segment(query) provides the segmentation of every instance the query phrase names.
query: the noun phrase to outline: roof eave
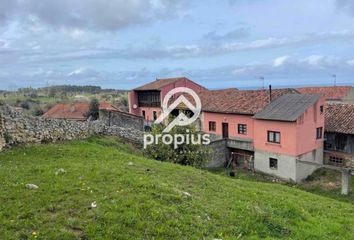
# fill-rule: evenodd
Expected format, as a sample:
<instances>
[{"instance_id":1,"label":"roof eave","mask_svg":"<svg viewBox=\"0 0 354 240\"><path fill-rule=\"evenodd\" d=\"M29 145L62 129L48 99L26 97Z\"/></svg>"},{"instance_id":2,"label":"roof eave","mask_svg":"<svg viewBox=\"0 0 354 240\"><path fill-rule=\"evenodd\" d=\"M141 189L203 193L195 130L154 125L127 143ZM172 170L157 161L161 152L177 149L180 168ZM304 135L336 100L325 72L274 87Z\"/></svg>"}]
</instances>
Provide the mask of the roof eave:
<instances>
[{"instance_id":1,"label":"roof eave","mask_svg":"<svg viewBox=\"0 0 354 240\"><path fill-rule=\"evenodd\" d=\"M272 119L262 118L252 117L257 120L269 121L273 121L288 122L296 122L297 120L298 119L293 120L279 119Z\"/></svg>"},{"instance_id":2,"label":"roof eave","mask_svg":"<svg viewBox=\"0 0 354 240\"><path fill-rule=\"evenodd\" d=\"M223 111L211 110L203 110L202 108L202 112L212 113L225 114L238 115L242 115L253 116L256 115L252 113L248 113L234 112Z\"/></svg>"}]
</instances>

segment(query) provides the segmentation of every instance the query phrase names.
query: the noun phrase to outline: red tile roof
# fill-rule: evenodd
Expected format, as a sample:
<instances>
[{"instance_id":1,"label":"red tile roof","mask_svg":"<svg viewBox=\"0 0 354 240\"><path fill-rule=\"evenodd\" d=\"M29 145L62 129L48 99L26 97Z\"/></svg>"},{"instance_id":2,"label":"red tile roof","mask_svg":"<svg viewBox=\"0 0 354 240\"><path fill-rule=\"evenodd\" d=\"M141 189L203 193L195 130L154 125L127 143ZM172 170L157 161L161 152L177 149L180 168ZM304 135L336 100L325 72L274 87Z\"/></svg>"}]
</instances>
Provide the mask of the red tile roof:
<instances>
[{"instance_id":1,"label":"red tile roof","mask_svg":"<svg viewBox=\"0 0 354 240\"><path fill-rule=\"evenodd\" d=\"M253 115L262 110L266 106L270 103L270 97L269 90L247 90L227 89L222 90L218 90L204 91L199 94L202 104L202 110L208 112L231 113L246 114ZM272 100L274 100L281 96L287 94L292 93L299 94L295 89L273 89L272 92Z\"/></svg>"},{"instance_id":2,"label":"red tile roof","mask_svg":"<svg viewBox=\"0 0 354 240\"><path fill-rule=\"evenodd\" d=\"M309 87L299 88L297 89L300 93L305 94L322 94L325 96L326 100L341 100L348 95L349 91L353 89L352 88L351 86L334 86L332 87Z\"/></svg>"},{"instance_id":3,"label":"red tile roof","mask_svg":"<svg viewBox=\"0 0 354 240\"><path fill-rule=\"evenodd\" d=\"M326 104L325 119L325 131L330 132L349 134L354 134L354 104L353 104L332 103L334 104Z\"/></svg>"},{"instance_id":4,"label":"red tile roof","mask_svg":"<svg viewBox=\"0 0 354 240\"><path fill-rule=\"evenodd\" d=\"M43 115L43 118L61 119L76 120L84 121L87 119L86 115L89 110L90 106L90 103L86 102L77 102L75 103L60 103L55 105L50 109ZM119 110L110 104L110 103L104 102L100 104L100 110Z\"/></svg>"},{"instance_id":5,"label":"red tile roof","mask_svg":"<svg viewBox=\"0 0 354 240\"><path fill-rule=\"evenodd\" d=\"M174 83L181 80L193 81L185 77L177 77L175 78L169 78L161 79L157 79L154 81L146 84L142 86L135 89L133 89L139 91L144 90L159 90L163 87L169 84Z\"/></svg>"},{"instance_id":6,"label":"red tile roof","mask_svg":"<svg viewBox=\"0 0 354 240\"><path fill-rule=\"evenodd\" d=\"M99 109L102 110L109 110L113 111L117 110L121 111L119 108L112 106L113 105L107 102L103 102L101 103L100 104Z\"/></svg>"}]
</instances>

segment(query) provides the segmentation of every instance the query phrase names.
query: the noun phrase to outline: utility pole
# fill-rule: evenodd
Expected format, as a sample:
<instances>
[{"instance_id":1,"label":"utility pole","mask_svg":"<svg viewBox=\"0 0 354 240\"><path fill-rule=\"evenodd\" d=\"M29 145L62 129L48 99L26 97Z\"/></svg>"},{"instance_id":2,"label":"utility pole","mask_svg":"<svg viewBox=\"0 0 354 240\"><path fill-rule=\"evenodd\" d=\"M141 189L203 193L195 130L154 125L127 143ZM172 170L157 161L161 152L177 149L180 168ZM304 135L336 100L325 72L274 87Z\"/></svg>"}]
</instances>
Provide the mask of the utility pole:
<instances>
[{"instance_id":1,"label":"utility pole","mask_svg":"<svg viewBox=\"0 0 354 240\"><path fill-rule=\"evenodd\" d=\"M337 82L337 75L336 74L332 74L332 77L334 81L334 86L336 86Z\"/></svg>"},{"instance_id":2,"label":"utility pole","mask_svg":"<svg viewBox=\"0 0 354 240\"><path fill-rule=\"evenodd\" d=\"M262 82L262 88L264 91L265 87L265 78L262 76L259 77L259 78Z\"/></svg>"}]
</instances>

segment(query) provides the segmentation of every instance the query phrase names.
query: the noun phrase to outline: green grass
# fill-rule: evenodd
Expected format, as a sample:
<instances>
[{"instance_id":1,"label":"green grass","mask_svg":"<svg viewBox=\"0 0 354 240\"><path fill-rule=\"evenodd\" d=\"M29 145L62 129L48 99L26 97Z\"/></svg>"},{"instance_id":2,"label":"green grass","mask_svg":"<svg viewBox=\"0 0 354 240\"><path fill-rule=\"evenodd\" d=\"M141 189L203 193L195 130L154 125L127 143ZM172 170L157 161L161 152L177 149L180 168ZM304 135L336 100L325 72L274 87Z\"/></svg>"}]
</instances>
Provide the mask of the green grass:
<instances>
[{"instance_id":1,"label":"green grass","mask_svg":"<svg viewBox=\"0 0 354 240\"><path fill-rule=\"evenodd\" d=\"M64 101L61 98L57 97L50 98L52 97L39 96L35 98L33 98L21 95L11 95L6 97L0 96L0 101L6 102L5 103L13 106L17 105L18 102L22 102L28 100L30 100L38 102L40 104L55 104L58 102Z\"/></svg>"},{"instance_id":2,"label":"green grass","mask_svg":"<svg viewBox=\"0 0 354 240\"><path fill-rule=\"evenodd\" d=\"M354 239L354 205L303 191L296 188L278 184L266 183L231 178L201 170L147 159L131 146L122 143L113 138L96 138L83 141L15 148L0 154L0 239L162 239ZM39 190L29 190L24 186L29 183L39 185ZM67 173L61 176L54 173L60 168L64 168ZM90 209L92 201L97 201L97 207Z\"/></svg>"},{"instance_id":3,"label":"green grass","mask_svg":"<svg viewBox=\"0 0 354 240\"><path fill-rule=\"evenodd\" d=\"M354 194L344 195L341 194L341 172L332 169L320 168L314 172L314 173L301 183L297 184L293 183L289 183L278 179L268 175L237 169L236 173L234 178L243 180L252 181L273 183L274 182L285 185L290 187L297 188L326 197L333 198L333 199L354 204ZM213 173L223 176L227 177L230 173L230 169L220 168L209 170ZM354 177L352 177L352 186L354 186Z\"/></svg>"}]
</instances>

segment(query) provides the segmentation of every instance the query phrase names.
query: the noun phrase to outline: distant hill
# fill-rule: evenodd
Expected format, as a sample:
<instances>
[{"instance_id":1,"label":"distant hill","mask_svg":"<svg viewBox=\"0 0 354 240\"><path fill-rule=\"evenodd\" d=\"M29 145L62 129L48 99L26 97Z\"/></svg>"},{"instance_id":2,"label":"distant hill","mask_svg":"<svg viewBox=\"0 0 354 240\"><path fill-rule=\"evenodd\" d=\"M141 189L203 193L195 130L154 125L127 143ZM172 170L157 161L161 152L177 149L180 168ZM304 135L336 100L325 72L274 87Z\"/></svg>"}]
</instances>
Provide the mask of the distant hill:
<instances>
[{"instance_id":1,"label":"distant hill","mask_svg":"<svg viewBox=\"0 0 354 240\"><path fill-rule=\"evenodd\" d=\"M51 86L39 88L21 88L17 90L17 92L22 93L29 93L33 92L42 93L55 92L76 93L83 93L96 94L104 92L106 93L109 92L126 92L126 90L107 89L103 89L99 86L85 85L84 86L78 85L54 85L56 86Z\"/></svg>"},{"instance_id":2,"label":"distant hill","mask_svg":"<svg viewBox=\"0 0 354 240\"><path fill-rule=\"evenodd\" d=\"M88 86L68 85L59 85L57 86L52 86L40 88L21 88L16 91L0 91L0 104L8 104L15 107L19 107L31 114L36 116L40 116L57 103L62 103L83 101L87 102L96 97L100 102L108 102L116 106L125 111L128 111L128 100L127 95L128 91L124 90L108 89L103 89L98 86L94 86L86 85Z\"/></svg>"}]
</instances>

